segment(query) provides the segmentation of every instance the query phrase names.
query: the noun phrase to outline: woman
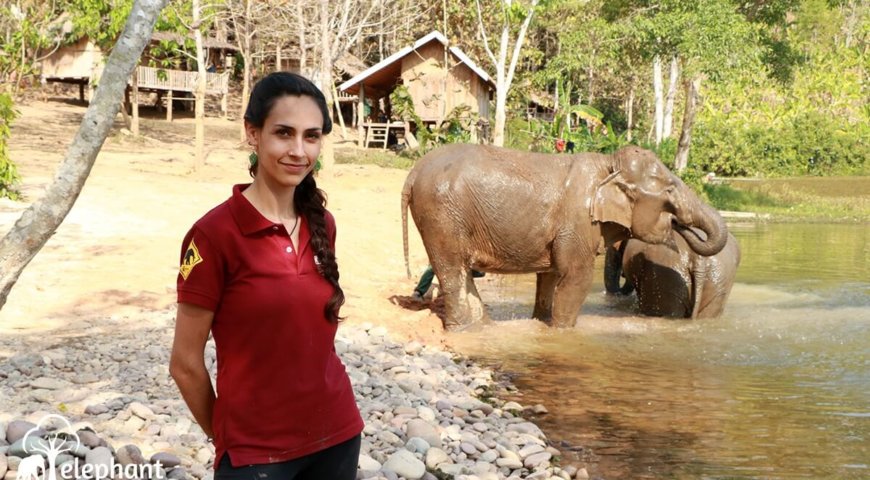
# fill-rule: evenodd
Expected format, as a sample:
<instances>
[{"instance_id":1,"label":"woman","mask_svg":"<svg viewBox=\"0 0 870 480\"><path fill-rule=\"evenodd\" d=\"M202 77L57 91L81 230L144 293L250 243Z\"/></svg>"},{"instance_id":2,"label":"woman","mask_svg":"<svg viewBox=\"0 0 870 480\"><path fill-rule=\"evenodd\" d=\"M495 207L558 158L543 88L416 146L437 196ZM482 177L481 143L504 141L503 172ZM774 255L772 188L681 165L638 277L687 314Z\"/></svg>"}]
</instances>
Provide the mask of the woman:
<instances>
[{"instance_id":1,"label":"woman","mask_svg":"<svg viewBox=\"0 0 870 480\"><path fill-rule=\"evenodd\" d=\"M184 239L178 285L178 309L170 371L195 419L215 445L215 479L272 477L283 480L355 479L363 424L345 368L332 348L344 296L334 253L335 220L325 208L325 196L317 187L313 175L323 136L332 129L323 93L305 78L282 71L268 75L255 85L244 117L248 143L254 148L250 169L252 184L234 186L232 196L196 222ZM218 366L216 396L204 363L204 349L210 330L215 340Z\"/></svg>"}]
</instances>

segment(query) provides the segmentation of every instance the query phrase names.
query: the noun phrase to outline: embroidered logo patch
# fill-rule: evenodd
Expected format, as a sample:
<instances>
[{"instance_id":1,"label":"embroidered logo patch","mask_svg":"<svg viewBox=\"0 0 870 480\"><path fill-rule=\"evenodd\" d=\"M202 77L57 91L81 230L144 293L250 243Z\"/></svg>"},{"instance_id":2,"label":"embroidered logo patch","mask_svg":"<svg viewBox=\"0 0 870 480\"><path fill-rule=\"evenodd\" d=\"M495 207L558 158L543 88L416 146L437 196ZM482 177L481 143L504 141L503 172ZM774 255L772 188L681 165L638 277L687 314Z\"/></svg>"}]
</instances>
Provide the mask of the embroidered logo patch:
<instances>
[{"instance_id":1,"label":"embroidered logo patch","mask_svg":"<svg viewBox=\"0 0 870 480\"><path fill-rule=\"evenodd\" d=\"M194 241L192 240L185 253L180 269L180 273L185 281L195 266L203 262L203 260Z\"/></svg>"}]
</instances>

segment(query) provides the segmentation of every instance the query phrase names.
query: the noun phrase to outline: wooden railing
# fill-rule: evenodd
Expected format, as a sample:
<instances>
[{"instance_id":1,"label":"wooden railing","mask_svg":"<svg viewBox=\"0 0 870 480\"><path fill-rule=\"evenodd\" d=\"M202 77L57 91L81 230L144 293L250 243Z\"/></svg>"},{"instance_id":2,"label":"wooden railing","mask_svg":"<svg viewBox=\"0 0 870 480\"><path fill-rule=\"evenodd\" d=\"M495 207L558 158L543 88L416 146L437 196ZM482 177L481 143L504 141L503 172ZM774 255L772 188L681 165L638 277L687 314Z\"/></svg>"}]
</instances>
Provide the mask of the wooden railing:
<instances>
[{"instance_id":1,"label":"wooden railing","mask_svg":"<svg viewBox=\"0 0 870 480\"><path fill-rule=\"evenodd\" d=\"M140 66L138 68L138 87L165 90L192 92L195 90L198 72L183 71ZM227 94L228 90L229 72L219 73L206 72L206 93L213 94Z\"/></svg>"},{"instance_id":2,"label":"wooden railing","mask_svg":"<svg viewBox=\"0 0 870 480\"><path fill-rule=\"evenodd\" d=\"M338 96L337 100L340 102L355 101L359 100L357 95L353 95L345 92L338 92Z\"/></svg>"}]
</instances>

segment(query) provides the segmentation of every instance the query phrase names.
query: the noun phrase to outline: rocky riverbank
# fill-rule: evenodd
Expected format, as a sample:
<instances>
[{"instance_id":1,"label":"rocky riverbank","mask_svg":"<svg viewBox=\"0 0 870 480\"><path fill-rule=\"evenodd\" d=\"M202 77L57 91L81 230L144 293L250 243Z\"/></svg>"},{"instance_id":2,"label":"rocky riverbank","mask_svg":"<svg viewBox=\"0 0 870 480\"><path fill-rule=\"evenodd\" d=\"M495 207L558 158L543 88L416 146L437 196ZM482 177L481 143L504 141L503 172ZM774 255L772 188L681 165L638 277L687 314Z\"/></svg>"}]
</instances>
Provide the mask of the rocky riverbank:
<instances>
[{"instance_id":1,"label":"rocky riverbank","mask_svg":"<svg viewBox=\"0 0 870 480\"><path fill-rule=\"evenodd\" d=\"M51 460L60 478L72 478L88 464L94 473L98 465L120 465L119 469L161 463L148 475L155 477L211 479L214 450L189 414L167 372L171 336L172 312L161 312L138 325L129 318L106 319L95 323L90 330L42 337L6 337L1 350L7 357L0 364L0 457L0 478L15 479L27 460L36 437L50 438L55 429L78 432L77 438L63 436L68 448ZM550 446L540 429L520 416L524 407L495 397L511 386L494 381L492 372L442 350L414 342L401 344L391 341L385 328L366 325L343 325L335 345L348 369L366 425L364 432L358 479L397 479L446 478L486 480L504 478L560 479L587 478L586 470L570 466L558 467L559 451ZM206 352L207 366L214 373L214 348L210 342ZM63 465L74 461L78 471Z\"/></svg>"}]
</instances>

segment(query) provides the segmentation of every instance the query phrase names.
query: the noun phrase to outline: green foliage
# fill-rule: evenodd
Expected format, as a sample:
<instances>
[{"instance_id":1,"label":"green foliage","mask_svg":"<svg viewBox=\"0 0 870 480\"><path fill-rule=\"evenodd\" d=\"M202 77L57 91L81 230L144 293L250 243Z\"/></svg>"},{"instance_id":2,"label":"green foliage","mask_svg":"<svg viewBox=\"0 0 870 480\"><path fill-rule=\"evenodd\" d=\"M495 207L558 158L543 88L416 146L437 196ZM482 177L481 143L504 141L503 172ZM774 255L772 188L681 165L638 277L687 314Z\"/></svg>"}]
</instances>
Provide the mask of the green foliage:
<instances>
[{"instance_id":1,"label":"green foliage","mask_svg":"<svg viewBox=\"0 0 870 480\"><path fill-rule=\"evenodd\" d=\"M863 193L867 190L868 177L839 177L835 179L815 177L789 178L760 180L756 179L732 179L720 184L705 184L703 189L708 201L716 208L722 210L754 212L767 215L777 220L784 221L792 220L805 221L870 222L870 203Z\"/></svg>"},{"instance_id":2,"label":"green foliage","mask_svg":"<svg viewBox=\"0 0 870 480\"><path fill-rule=\"evenodd\" d=\"M51 3L38 1L24 2L0 2L0 32L4 39L0 44L0 81L12 72L18 78L35 74L38 70L38 55L40 51L50 48L62 41L61 27L54 21L60 13L58 7Z\"/></svg>"},{"instance_id":3,"label":"green foliage","mask_svg":"<svg viewBox=\"0 0 870 480\"><path fill-rule=\"evenodd\" d=\"M0 197L9 198L15 200L19 198L19 194L17 187L20 182L20 177L17 171L17 168L13 161L9 158L7 148L7 141L11 134L11 124L18 114L14 107L13 101L10 94L4 93L0 93Z\"/></svg>"},{"instance_id":4,"label":"green foliage","mask_svg":"<svg viewBox=\"0 0 870 480\"><path fill-rule=\"evenodd\" d=\"M747 72L740 78L714 86L706 94L705 108L699 113L692 145L691 161L720 175L783 176L792 175L865 175L869 174L867 159L870 155L870 114L862 84L867 69L863 53L854 48L829 44L825 49L816 44L802 44L803 33L796 31L790 34L796 48L803 51L804 61L797 66L789 83L771 83L763 71Z\"/></svg>"},{"instance_id":5,"label":"green foliage","mask_svg":"<svg viewBox=\"0 0 870 480\"><path fill-rule=\"evenodd\" d=\"M669 169L674 170L674 164L678 143L676 139L671 138L667 138L657 145L653 142L642 141L637 144L646 149L653 151L656 155Z\"/></svg>"},{"instance_id":6,"label":"green foliage","mask_svg":"<svg viewBox=\"0 0 870 480\"><path fill-rule=\"evenodd\" d=\"M66 10L71 14L73 25L73 34L77 39L86 35L96 44L105 50L109 50L122 30L133 5L133 0L65 0Z\"/></svg>"},{"instance_id":7,"label":"green foliage","mask_svg":"<svg viewBox=\"0 0 870 480\"><path fill-rule=\"evenodd\" d=\"M471 113L471 108L467 105L458 105L450 111L444 121L439 126L428 133L427 142L433 146L456 143L466 143L471 141L471 130L474 126L477 117Z\"/></svg>"}]
</instances>

